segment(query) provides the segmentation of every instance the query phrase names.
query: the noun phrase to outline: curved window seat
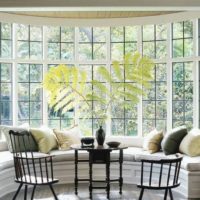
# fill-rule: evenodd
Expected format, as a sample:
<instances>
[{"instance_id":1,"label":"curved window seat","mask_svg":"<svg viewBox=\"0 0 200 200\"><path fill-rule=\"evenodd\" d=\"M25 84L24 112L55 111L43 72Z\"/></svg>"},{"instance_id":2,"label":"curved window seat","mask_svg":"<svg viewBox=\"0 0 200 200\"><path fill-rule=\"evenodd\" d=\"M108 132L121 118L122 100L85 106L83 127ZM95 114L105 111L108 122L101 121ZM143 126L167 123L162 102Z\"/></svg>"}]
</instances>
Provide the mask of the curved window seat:
<instances>
[{"instance_id":1,"label":"curved window seat","mask_svg":"<svg viewBox=\"0 0 200 200\"><path fill-rule=\"evenodd\" d=\"M177 190L179 192L183 194L187 198L200 198L200 191L198 190L198 186L200 183L200 157L189 157L184 155L183 161L181 167L180 175L181 185ZM138 147L131 147L123 151L124 152L123 175L124 179L124 183L131 184L137 184L140 180L140 159L146 159L151 157L151 159L160 158L164 158L165 156L162 152L150 154ZM50 152L50 155L54 155L54 171L55 177L59 179L61 184L66 183L74 183L74 151L72 150L66 151L54 150ZM1 197L10 192L16 189L14 181L14 172L12 154L8 151L2 151L0 154L0 191ZM88 163L84 163L79 165L79 177L84 178L88 177ZM104 175L104 165L95 165L94 168L94 178L102 178ZM116 177L118 176L118 168L116 163L111 164L112 171L111 172L111 176ZM81 153L80 158L84 159L88 157L87 153ZM115 152L116 153L112 153L112 157L114 158L119 155ZM159 173L159 169L158 171L154 173Z\"/></svg>"}]
</instances>

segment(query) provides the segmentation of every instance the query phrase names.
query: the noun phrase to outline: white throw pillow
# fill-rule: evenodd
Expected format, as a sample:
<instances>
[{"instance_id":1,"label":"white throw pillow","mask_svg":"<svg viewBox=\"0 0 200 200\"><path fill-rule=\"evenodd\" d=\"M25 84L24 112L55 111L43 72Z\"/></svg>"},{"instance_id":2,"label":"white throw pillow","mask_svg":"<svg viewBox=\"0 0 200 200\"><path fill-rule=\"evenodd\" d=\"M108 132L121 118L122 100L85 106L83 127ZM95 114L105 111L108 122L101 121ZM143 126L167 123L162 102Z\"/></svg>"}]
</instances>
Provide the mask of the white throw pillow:
<instances>
[{"instance_id":1,"label":"white throw pillow","mask_svg":"<svg viewBox=\"0 0 200 200\"><path fill-rule=\"evenodd\" d=\"M30 127L28 123L25 123L19 126L14 126L4 125L0 125L0 131L2 136L5 137L8 148L9 151L12 152L13 152L11 143L10 138L9 132L10 130L22 132L20 131L29 131ZM30 149L35 149L35 147L34 147Z\"/></svg>"},{"instance_id":2,"label":"white throw pillow","mask_svg":"<svg viewBox=\"0 0 200 200\"><path fill-rule=\"evenodd\" d=\"M200 129L196 128L193 128L183 139L179 147L179 151L182 153L183 153L192 157L196 156L200 156Z\"/></svg>"},{"instance_id":3,"label":"white throw pillow","mask_svg":"<svg viewBox=\"0 0 200 200\"><path fill-rule=\"evenodd\" d=\"M58 147L55 135L54 136L53 130L48 127L44 126L43 126L39 128L30 128L30 131L34 138L38 146L40 152L43 153L48 153L52 150L57 148Z\"/></svg>"},{"instance_id":4,"label":"white throw pillow","mask_svg":"<svg viewBox=\"0 0 200 200\"><path fill-rule=\"evenodd\" d=\"M157 131L157 129L154 129L154 130L150 132L147 136L145 136L143 144L143 150L146 150L150 152L150 153L154 153L159 151L161 147L161 142L163 138L163 132L161 131Z\"/></svg>"},{"instance_id":5,"label":"white throw pillow","mask_svg":"<svg viewBox=\"0 0 200 200\"><path fill-rule=\"evenodd\" d=\"M71 145L76 144L80 144L80 138L81 140L80 131L78 127L72 127L72 128L65 130L61 130L53 129L54 133L56 136L58 143L59 146L61 150L66 150L70 149Z\"/></svg>"}]
</instances>

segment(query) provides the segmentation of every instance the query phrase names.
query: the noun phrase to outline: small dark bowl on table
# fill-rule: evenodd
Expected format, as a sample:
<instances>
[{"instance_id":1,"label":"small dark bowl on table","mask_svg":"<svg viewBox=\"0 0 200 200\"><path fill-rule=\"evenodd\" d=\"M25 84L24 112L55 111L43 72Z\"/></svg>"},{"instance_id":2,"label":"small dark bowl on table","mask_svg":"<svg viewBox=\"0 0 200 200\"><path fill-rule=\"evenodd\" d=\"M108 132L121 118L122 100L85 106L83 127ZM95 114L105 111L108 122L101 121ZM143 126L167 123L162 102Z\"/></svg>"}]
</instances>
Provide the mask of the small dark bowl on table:
<instances>
[{"instance_id":1,"label":"small dark bowl on table","mask_svg":"<svg viewBox=\"0 0 200 200\"><path fill-rule=\"evenodd\" d=\"M121 143L116 141L113 141L105 143L111 148L118 148Z\"/></svg>"},{"instance_id":2,"label":"small dark bowl on table","mask_svg":"<svg viewBox=\"0 0 200 200\"><path fill-rule=\"evenodd\" d=\"M94 145L94 138L92 137L85 137L81 138L81 145L82 147L86 147L90 146L93 147Z\"/></svg>"}]
</instances>

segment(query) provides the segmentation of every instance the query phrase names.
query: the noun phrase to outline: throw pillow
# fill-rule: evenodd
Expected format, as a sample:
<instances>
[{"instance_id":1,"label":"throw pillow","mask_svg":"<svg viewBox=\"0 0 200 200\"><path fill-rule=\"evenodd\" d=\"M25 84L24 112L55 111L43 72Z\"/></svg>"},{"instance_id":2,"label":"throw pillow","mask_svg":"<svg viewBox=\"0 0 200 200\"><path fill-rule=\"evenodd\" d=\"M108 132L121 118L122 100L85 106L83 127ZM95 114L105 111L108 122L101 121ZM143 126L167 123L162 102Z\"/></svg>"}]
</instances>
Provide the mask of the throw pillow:
<instances>
[{"instance_id":1,"label":"throw pillow","mask_svg":"<svg viewBox=\"0 0 200 200\"><path fill-rule=\"evenodd\" d=\"M196 128L193 128L183 139L179 147L179 151L182 153L183 153L192 157L195 156L200 156L200 130Z\"/></svg>"},{"instance_id":2,"label":"throw pillow","mask_svg":"<svg viewBox=\"0 0 200 200\"><path fill-rule=\"evenodd\" d=\"M39 151L42 153L49 153L52 149L56 149L57 147L57 142L52 130L53 129L51 129L47 127L43 126L39 128L31 128L30 131L38 145Z\"/></svg>"},{"instance_id":3,"label":"throw pillow","mask_svg":"<svg viewBox=\"0 0 200 200\"><path fill-rule=\"evenodd\" d=\"M174 154L178 152L179 150L179 146L182 140L187 134L187 130L185 126L181 126L176 128L175 128L171 130L168 134L165 135L161 144L162 148L162 149L166 155Z\"/></svg>"},{"instance_id":4,"label":"throw pillow","mask_svg":"<svg viewBox=\"0 0 200 200\"><path fill-rule=\"evenodd\" d=\"M28 124L24 124L22 125L17 127L11 126L7 126L1 125L0 128L1 133L4 134L8 147L8 149L12 154L13 152L13 151L10 138L9 131L12 130L16 132L22 133L20 132L28 131L26 132L30 134L28 141L28 136L24 136L24 140L26 148L26 151L38 151L37 143L35 141L33 137L30 133L29 130L29 126ZM20 140L18 141L17 139L16 144L16 150L17 152L21 151L21 152L25 151L25 148L23 144L22 137L19 137ZM30 139L30 144L29 142Z\"/></svg>"},{"instance_id":5,"label":"throw pillow","mask_svg":"<svg viewBox=\"0 0 200 200\"><path fill-rule=\"evenodd\" d=\"M73 127L73 128L61 131L62 130L53 129L54 132L56 136L59 146L61 150L66 150L70 149L70 146L74 144L80 144L80 132L78 127Z\"/></svg>"},{"instance_id":6,"label":"throw pillow","mask_svg":"<svg viewBox=\"0 0 200 200\"><path fill-rule=\"evenodd\" d=\"M144 138L143 149L149 151L150 153L154 153L159 151L161 147L161 142L163 138L163 133L162 131L158 131L155 129L152 131Z\"/></svg>"}]
</instances>

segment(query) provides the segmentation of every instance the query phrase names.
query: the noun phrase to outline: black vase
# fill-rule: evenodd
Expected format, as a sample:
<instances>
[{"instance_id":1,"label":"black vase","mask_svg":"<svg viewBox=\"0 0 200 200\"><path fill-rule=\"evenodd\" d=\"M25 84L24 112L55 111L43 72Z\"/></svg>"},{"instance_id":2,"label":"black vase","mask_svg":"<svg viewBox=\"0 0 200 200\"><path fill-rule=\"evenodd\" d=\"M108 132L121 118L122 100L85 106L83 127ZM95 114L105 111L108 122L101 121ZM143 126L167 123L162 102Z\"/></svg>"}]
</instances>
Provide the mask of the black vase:
<instances>
[{"instance_id":1,"label":"black vase","mask_svg":"<svg viewBox=\"0 0 200 200\"><path fill-rule=\"evenodd\" d=\"M105 133L103 129L102 130L102 126L100 126L100 127L96 132L96 138L98 145L103 145L105 140Z\"/></svg>"}]
</instances>

